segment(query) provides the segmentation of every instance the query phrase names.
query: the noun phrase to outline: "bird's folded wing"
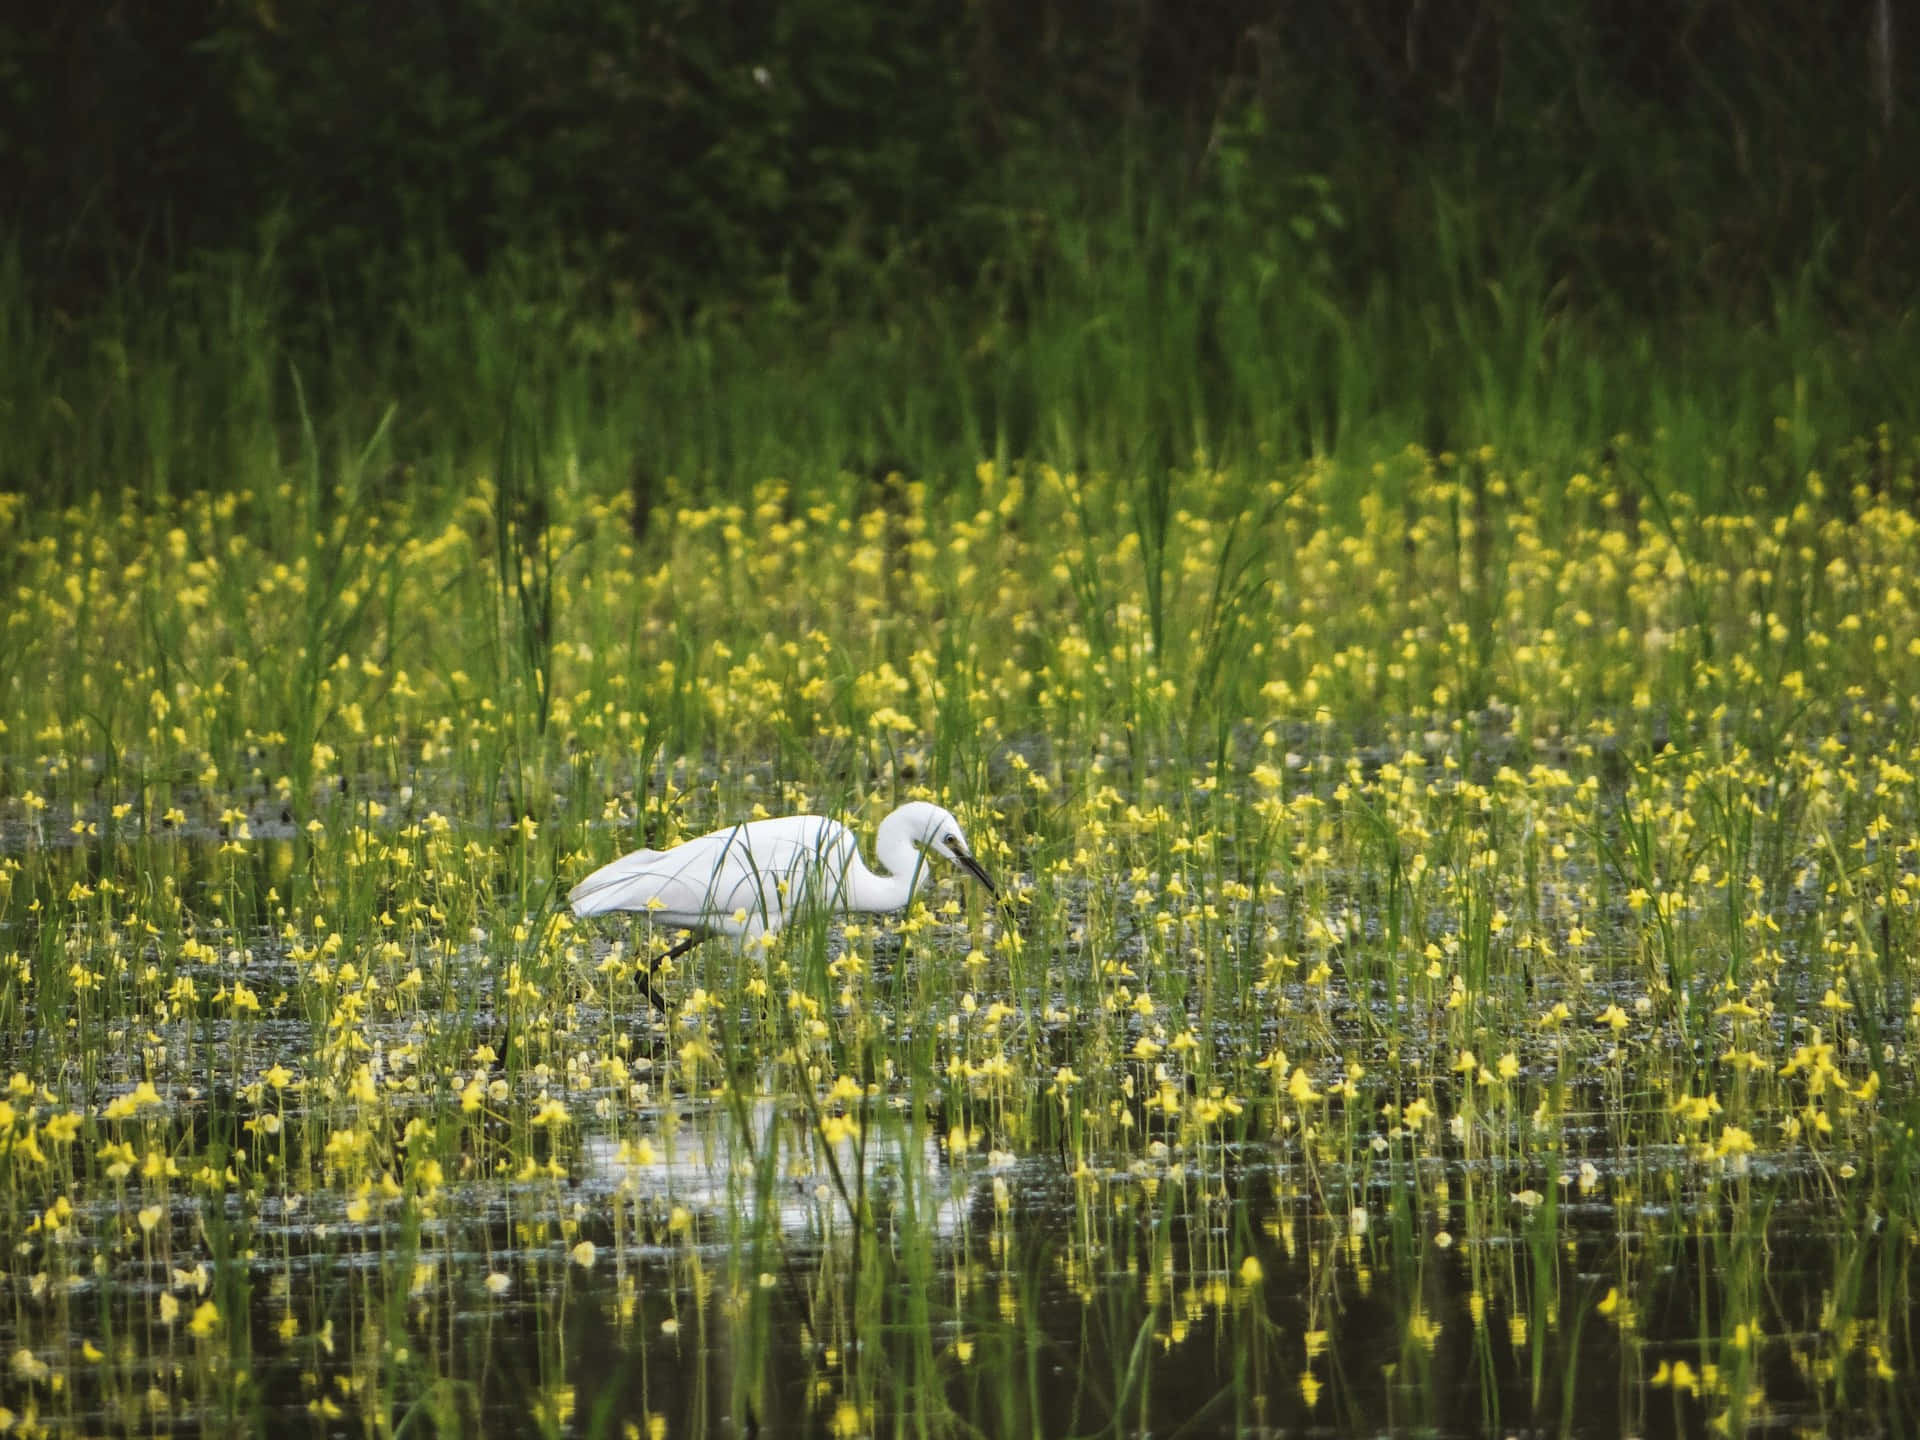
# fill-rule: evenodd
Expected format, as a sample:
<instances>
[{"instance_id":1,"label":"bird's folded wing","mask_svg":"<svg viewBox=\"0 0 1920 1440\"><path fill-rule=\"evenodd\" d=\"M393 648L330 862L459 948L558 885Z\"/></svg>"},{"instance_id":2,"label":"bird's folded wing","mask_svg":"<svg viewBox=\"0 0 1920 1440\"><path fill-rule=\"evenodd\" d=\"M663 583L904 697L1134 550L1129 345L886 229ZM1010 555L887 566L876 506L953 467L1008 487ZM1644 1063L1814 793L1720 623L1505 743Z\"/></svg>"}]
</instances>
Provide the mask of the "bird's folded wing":
<instances>
[{"instance_id":1,"label":"bird's folded wing","mask_svg":"<svg viewBox=\"0 0 1920 1440\"><path fill-rule=\"evenodd\" d=\"M586 917L616 911L646 911L662 923L688 928L725 927L737 911L775 924L810 894L820 894L830 905L837 899L853 841L837 828L799 828L785 822L761 822L697 838L666 851L642 850L620 857L586 877L573 888L568 898L577 916Z\"/></svg>"},{"instance_id":2,"label":"bird's folded wing","mask_svg":"<svg viewBox=\"0 0 1920 1440\"><path fill-rule=\"evenodd\" d=\"M738 830L702 837L665 851L643 850L620 857L586 877L573 888L568 898L577 916L586 917L616 911L646 911L662 923L697 929L728 918L737 910L758 911L765 902L778 906L777 874L766 858L750 851Z\"/></svg>"},{"instance_id":3,"label":"bird's folded wing","mask_svg":"<svg viewBox=\"0 0 1920 1440\"><path fill-rule=\"evenodd\" d=\"M640 850L620 857L588 875L570 890L568 899L576 914L583 916L594 915L627 908L644 908L648 897L653 892L647 880L664 856L664 851Z\"/></svg>"}]
</instances>

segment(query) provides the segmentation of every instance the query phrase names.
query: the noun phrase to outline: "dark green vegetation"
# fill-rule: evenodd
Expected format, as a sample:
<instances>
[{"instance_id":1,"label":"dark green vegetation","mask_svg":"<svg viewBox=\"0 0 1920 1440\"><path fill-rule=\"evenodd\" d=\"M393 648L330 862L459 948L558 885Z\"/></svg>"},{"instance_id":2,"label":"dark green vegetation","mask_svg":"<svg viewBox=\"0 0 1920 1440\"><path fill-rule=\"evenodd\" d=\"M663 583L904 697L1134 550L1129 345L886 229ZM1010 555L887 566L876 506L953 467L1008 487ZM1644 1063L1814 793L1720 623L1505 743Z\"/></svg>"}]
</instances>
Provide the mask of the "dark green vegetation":
<instances>
[{"instance_id":1,"label":"dark green vegetation","mask_svg":"<svg viewBox=\"0 0 1920 1440\"><path fill-rule=\"evenodd\" d=\"M47 496L132 484L157 493L229 486L246 447L297 453L302 395L324 438L357 451L394 405L384 470L446 485L499 455L503 411L524 410L595 469L697 497L888 463L951 480L984 455L1132 469L1328 452L1356 461L1407 442L1571 462L1565 443L1664 433L1721 461L1684 485L1715 504L1778 503L1845 439L1913 419L1916 153L1913 45L1880 44L1881 7L1537 5L1286 10L1256 4L931 6L815 0L753 9L687 4L175 7L31 6L0 23L0 159L16 178L0 299L0 485Z\"/></svg>"}]
</instances>

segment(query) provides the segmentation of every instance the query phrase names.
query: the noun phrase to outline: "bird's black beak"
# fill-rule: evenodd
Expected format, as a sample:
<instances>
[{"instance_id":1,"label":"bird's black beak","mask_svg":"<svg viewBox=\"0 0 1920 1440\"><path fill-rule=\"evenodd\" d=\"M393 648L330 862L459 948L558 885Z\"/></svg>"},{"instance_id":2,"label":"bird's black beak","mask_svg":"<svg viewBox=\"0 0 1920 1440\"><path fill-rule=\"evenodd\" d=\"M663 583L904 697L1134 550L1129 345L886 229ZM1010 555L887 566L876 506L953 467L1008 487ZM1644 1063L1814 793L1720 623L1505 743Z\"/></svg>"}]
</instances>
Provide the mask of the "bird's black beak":
<instances>
[{"instance_id":1,"label":"bird's black beak","mask_svg":"<svg viewBox=\"0 0 1920 1440\"><path fill-rule=\"evenodd\" d=\"M946 849L953 860L983 885L989 894L997 898L997 888L988 874L971 854L955 841L949 839L946 843Z\"/></svg>"}]
</instances>

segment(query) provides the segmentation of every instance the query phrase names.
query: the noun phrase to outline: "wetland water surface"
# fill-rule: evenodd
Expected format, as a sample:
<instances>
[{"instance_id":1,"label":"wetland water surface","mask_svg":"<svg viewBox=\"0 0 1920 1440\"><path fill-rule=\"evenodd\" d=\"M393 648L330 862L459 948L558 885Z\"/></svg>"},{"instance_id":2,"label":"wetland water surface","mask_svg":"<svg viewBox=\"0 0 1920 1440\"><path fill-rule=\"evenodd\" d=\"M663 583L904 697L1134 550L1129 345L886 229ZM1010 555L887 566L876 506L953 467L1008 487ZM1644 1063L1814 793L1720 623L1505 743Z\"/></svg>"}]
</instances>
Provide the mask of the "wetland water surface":
<instances>
[{"instance_id":1,"label":"wetland water surface","mask_svg":"<svg viewBox=\"0 0 1920 1440\"><path fill-rule=\"evenodd\" d=\"M747 502L665 513L638 539L626 504L567 463L538 508L490 484L386 499L265 473L247 492L48 515L10 505L0 784L0 1433L1095 1435L1905 1435L1919 1431L1914 1261L1920 1214L1915 958L1920 952L1920 522L1911 443L1883 435L1834 452L1859 485L1808 484L1775 513L1704 514L1621 445L1571 476L1410 450L1360 475L1317 460L1291 475L1199 469L1140 488L1023 465L906 489L894 508L769 480ZM760 814L834 813L862 833L909 797L952 807L1002 899L943 874L904 915L792 925L768 948L705 944L642 984L635 961L665 947L641 916L577 923L558 897L612 856Z\"/></svg>"},{"instance_id":2,"label":"wetland water surface","mask_svg":"<svg viewBox=\"0 0 1920 1440\"><path fill-rule=\"evenodd\" d=\"M1063 894L1061 958L1023 968L994 924L944 892L901 924L819 927L745 960L717 941L666 982L674 1015L655 1017L632 977L645 926L573 927L547 910L448 937L420 893L389 885L364 934L265 921L317 863L310 841L198 834L50 848L16 831L16 906L0 941L32 975L104 952L99 985L15 987L8 1055L10 1309L0 1321L12 1423L81 1434L309 1426L320 1433L434 1430L855 1435L925 1427L968 1433L1686 1434L1723 1415L1760 1428L1882 1434L1913 1419L1893 1375L1913 1364L1912 1234L1861 1181L1857 1153L1737 1142L1662 1087L1693 1039L1621 981L1546 973L1489 982L1524 999L1527 1017L1492 1067L1444 1043L1459 986L1395 987L1366 956L1389 942L1365 876L1348 876L1321 902L1282 888L1217 921L1245 1003L1224 996L1148 922L1115 925L1105 951L1071 948L1114 897ZM119 893L116 876L137 877L127 918L49 927L57 890ZM1256 925L1323 946L1318 967L1245 961L1233 950ZM452 829L361 812L357 846ZM1648 1029L1646 1054L1568 1045L1596 1024L1603 1035ZM1219 1084L1167 1067L1211 1031ZM140 920L158 898L178 916L229 913L252 929ZM1835 1066L1770 1023L1792 1070ZM1341 1055L1318 1074L1284 1057L1304 1042ZM1459 933L1429 916L1424 946L1458 949Z\"/></svg>"}]
</instances>

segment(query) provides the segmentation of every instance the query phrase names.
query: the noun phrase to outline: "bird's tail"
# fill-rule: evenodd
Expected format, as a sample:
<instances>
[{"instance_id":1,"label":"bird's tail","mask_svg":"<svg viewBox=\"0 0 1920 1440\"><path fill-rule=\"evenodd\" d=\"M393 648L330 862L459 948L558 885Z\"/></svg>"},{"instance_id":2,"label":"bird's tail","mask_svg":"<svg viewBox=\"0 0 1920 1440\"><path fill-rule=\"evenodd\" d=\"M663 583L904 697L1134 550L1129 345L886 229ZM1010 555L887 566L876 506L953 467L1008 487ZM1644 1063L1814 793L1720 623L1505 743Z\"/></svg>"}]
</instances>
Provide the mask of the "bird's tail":
<instances>
[{"instance_id":1,"label":"bird's tail","mask_svg":"<svg viewBox=\"0 0 1920 1440\"><path fill-rule=\"evenodd\" d=\"M620 857L588 875L570 890L568 900L576 916L584 918L620 910L643 908L646 897L629 895L629 882L644 874L650 866L661 858L662 851L640 850Z\"/></svg>"}]
</instances>

